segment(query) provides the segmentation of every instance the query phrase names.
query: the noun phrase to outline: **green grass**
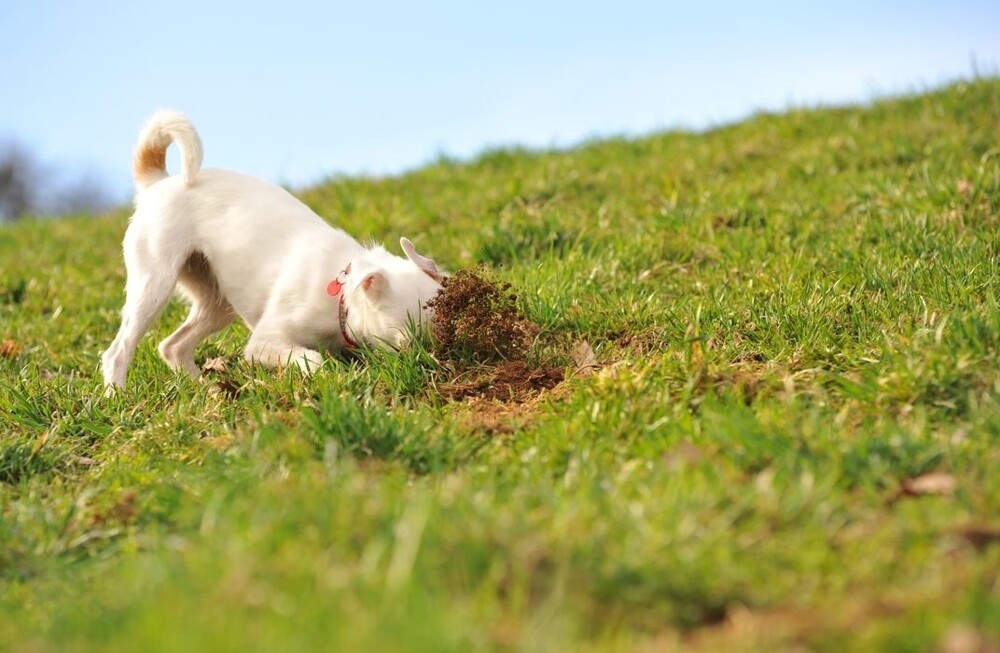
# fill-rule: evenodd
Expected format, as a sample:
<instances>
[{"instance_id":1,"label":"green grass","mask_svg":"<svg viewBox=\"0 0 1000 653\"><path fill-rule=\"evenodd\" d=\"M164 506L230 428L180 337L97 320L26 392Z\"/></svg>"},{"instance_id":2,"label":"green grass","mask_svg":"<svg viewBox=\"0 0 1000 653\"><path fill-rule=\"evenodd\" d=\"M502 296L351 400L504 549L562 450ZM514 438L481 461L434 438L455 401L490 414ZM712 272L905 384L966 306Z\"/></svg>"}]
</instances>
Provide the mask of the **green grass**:
<instances>
[{"instance_id":1,"label":"green grass","mask_svg":"<svg viewBox=\"0 0 1000 653\"><path fill-rule=\"evenodd\" d=\"M23 223L0 229L0 336L19 345L0 360L0 648L17 651L515 650L520 651L783 650L936 650L957 627L1000 640L1000 544L969 541L964 529L1000 527L1000 80L993 78L861 107L770 113L702 134L671 132L636 140L606 140L559 152L494 151L468 163L442 161L396 179L335 179L301 194L316 211L360 237L392 242L404 234L453 270L484 262L517 287L524 311L544 328L537 358L572 367L569 351L581 339L592 344L602 369L574 377L528 403L447 402L438 392L455 373L419 344L397 357L370 351L354 362L331 361L312 378L251 368L238 359L247 331L236 326L201 348L199 358L223 357L233 392L222 393L168 372L154 346L181 321L183 307L175 302L137 354L125 393L101 399L98 359L117 327L123 284L120 243L127 215ZM955 493L900 496L901 483L930 471L952 475Z\"/></svg>"}]
</instances>

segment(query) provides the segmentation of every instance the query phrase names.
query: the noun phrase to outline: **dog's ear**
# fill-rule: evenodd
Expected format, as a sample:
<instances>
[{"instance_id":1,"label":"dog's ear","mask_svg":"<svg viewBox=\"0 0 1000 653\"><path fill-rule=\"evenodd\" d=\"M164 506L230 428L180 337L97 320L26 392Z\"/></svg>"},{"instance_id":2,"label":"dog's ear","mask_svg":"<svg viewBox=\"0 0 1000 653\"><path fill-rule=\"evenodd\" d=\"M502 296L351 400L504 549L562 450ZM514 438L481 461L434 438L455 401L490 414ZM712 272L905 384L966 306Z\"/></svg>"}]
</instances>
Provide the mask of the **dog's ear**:
<instances>
[{"instance_id":1,"label":"dog's ear","mask_svg":"<svg viewBox=\"0 0 1000 653\"><path fill-rule=\"evenodd\" d=\"M438 267L435 261L418 253L413 244L409 239L404 237L400 239L400 244L408 259L429 276L439 283L443 281L445 275Z\"/></svg>"},{"instance_id":2,"label":"dog's ear","mask_svg":"<svg viewBox=\"0 0 1000 653\"><path fill-rule=\"evenodd\" d=\"M385 273L380 270L376 270L368 273L360 282L359 286L365 293L370 301L375 302L379 300L384 293L387 283L387 279Z\"/></svg>"}]
</instances>

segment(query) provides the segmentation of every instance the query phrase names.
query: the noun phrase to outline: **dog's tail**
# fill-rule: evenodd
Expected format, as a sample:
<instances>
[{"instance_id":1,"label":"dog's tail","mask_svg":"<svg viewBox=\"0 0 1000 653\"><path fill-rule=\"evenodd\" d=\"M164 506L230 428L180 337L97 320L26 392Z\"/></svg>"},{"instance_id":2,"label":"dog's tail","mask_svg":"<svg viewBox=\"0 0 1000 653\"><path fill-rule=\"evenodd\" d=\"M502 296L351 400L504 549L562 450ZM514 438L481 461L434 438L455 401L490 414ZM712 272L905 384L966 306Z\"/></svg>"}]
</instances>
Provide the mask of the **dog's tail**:
<instances>
[{"instance_id":1,"label":"dog's tail","mask_svg":"<svg viewBox=\"0 0 1000 653\"><path fill-rule=\"evenodd\" d=\"M166 162L166 151L171 142L176 143L181 153L181 173L187 185L192 184L199 171L203 156L201 140L193 125L184 115L172 110L160 110L154 114L144 127L141 133L134 157L133 175L137 189L142 190L167 177Z\"/></svg>"}]
</instances>

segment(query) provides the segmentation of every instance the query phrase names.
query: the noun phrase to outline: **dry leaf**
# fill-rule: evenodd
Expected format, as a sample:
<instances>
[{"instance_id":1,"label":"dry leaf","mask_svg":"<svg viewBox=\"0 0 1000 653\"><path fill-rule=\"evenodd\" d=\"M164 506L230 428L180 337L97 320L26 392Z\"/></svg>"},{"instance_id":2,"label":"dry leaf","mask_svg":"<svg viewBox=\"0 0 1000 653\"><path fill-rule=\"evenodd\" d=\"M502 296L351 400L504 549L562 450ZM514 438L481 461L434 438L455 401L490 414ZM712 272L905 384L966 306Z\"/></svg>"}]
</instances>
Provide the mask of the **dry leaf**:
<instances>
[{"instance_id":1,"label":"dry leaf","mask_svg":"<svg viewBox=\"0 0 1000 653\"><path fill-rule=\"evenodd\" d=\"M225 360L219 357L211 358L205 361L203 365L203 370L208 371L212 371L223 372L227 371L227 366Z\"/></svg>"},{"instance_id":2,"label":"dry leaf","mask_svg":"<svg viewBox=\"0 0 1000 653\"><path fill-rule=\"evenodd\" d=\"M590 344L585 340L580 340L573 348L571 355L576 368L576 374L588 374L601 367L597 361L596 356Z\"/></svg>"},{"instance_id":3,"label":"dry leaf","mask_svg":"<svg viewBox=\"0 0 1000 653\"><path fill-rule=\"evenodd\" d=\"M225 379L212 383L208 387L208 392L214 396L220 396L232 400L239 398L243 388L232 381L233 380Z\"/></svg>"},{"instance_id":4,"label":"dry leaf","mask_svg":"<svg viewBox=\"0 0 1000 653\"><path fill-rule=\"evenodd\" d=\"M979 550L984 549L993 544L1000 544L1000 528L996 527L982 526L974 526L970 525L958 529L957 533L964 538L975 548Z\"/></svg>"},{"instance_id":5,"label":"dry leaf","mask_svg":"<svg viewBox=\"0 0 1000 653\"><path fill-rule=\"evenodd\" d=\"M697 446L691 442L683 441L662 455L662 459L668 470L675 471L690 464L698 462L704 458L704 452Z\"/></svg>"},{"instance_id":6,"label":"dry leaf","mask_svg":"<svg viewBox=\"0 0 1000 653\"><path fill-rule=\"evenodd\" d=\"M23 351L23 347L11 339L6 339L0 342L0 357L7 358L15 358Z\"/></svg>"},{"instance_id":7,"label":"dry leaf","mask_svg":"<svg viewBox=\"0 0 1000 653\"><path fill-rule=\"evenodd\" d=\"M933 472L902 481L902 494L909 496L940 495L950 496L955 492L957 485L955 478L951 475L943 472Z\"/></svg>"},{"instance_id":8,"label":"dry leaf","mask_svg":"<svg viewBox=\"0 0 1000 653\"><path fill-rule=\"evenodd\" d=\"M959 624L951 627L945 634L938 649L943 653L1000 653L1000 644L988 635L967 624Z\"/></svg>"}]
</instances>

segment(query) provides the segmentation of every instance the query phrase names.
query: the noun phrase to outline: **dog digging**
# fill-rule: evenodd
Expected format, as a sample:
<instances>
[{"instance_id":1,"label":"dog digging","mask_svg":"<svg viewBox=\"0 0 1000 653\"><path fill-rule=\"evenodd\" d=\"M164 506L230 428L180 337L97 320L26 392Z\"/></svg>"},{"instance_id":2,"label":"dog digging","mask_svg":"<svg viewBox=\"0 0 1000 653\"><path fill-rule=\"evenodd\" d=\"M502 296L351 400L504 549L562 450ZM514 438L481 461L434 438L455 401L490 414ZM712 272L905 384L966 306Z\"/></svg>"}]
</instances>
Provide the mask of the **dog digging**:
<instances>
[{"instance_id":1,"label":"dog digging","mask_svg":"<svg viewBox=\"0 0 1000 653\"><path fill-rule=\"evenodd\" d=\"M454 380L439 387L441 394L448 399L458 401L475 398L521 403L528 400L543 390L552 388L564 379L563 368L551 366L534 367L525 361L540 331L539 326L525 317L518 309L511 284L497 281L483 268L461 270L443 281L441 291L427 303L435 312L430 325L435 353L439 360L449 360L459 372ZM466 367L470 361L477 365Z\"/></svg>"},{"instance_id":2,"label":"dog digging","mask_svg":"<svg viewBox=\"0 0 1000 653\"><path fill-rule=\"evenodd\" d=\"M484 402L521 407L564 380L565 371L562 366L544 362L537 365L527 361L540 332L540 327L524 316L517 306L517 298L510 283L497 281L487 269L478 268L457 272L443 281L441 289L426 305L435 312L429 325L434 356L440 362L443 380L436 385L437 392L448 401L472 403L482 408ZM236 399L244 388L228 378L227 364L221 359L211 359L203 366L204 372L221 372L222 380L216 383L218 392L231 399Z\"/></svg>"}]
</instances>

